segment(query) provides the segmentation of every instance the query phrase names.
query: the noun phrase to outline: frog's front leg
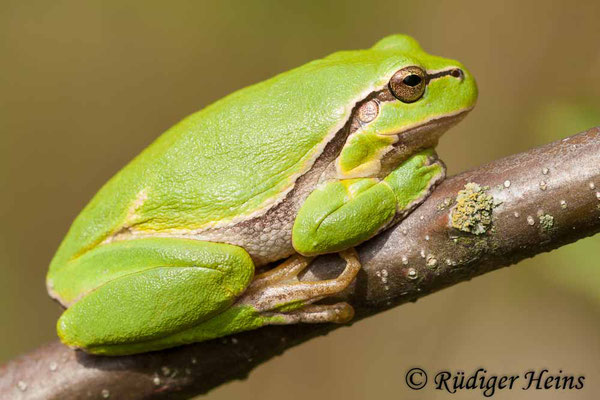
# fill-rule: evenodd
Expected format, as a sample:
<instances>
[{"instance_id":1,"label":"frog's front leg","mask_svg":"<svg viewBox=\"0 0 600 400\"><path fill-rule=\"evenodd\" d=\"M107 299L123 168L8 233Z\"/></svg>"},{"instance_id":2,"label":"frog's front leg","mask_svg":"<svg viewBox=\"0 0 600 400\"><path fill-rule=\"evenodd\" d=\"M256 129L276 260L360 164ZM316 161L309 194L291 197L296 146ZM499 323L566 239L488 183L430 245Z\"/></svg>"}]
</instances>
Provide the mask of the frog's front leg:
<instances>
[{"instance_id":1,"label":"frog's front leg","mask_svg":"<svg viewBox=\"0 0 600 400\"><path fill-rule=\"evenodd\" d=\"M147 238L108 243L97 247L70 261L64 268L54 290L61 294L60 299L71 306L63 313L58 322L58 332L63 342L73 347L85 349L90 352L112 354L118 349L119 353L137 352L141 344L166 338L198 325L230 307L251 282L254 272L254 265L248 253L242 248L232 245L177 238ZM67 292L64 287L76 292Z\"/></svg>"},{"instance_id":2,"label":"frog's front leg","mask_svg":"<svg viewBox=\"0 0 600 400\"><path fill-rule=\"evenodd\" d=\"M293 247L301 254L309 256L319 254L336 252L356 246L373 236L388 225L398 216L402 217L426 198L434 186L444 178L445 172L443 164L435 158L434 150L427 149L409 158L382 180L374 178L363 178L342 180L329 182L312 192L300 209L295 221L292 234Z\"/></svg>"}]
</instances>

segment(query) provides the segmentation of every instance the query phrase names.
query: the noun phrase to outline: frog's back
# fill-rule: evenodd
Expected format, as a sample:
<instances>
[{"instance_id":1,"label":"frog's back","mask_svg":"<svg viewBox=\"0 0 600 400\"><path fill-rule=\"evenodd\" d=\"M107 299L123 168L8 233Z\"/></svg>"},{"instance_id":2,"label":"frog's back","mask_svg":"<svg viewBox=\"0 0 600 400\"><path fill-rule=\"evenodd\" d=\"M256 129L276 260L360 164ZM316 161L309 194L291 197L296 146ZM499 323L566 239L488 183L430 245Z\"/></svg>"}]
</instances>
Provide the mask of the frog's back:
<instances>
[{"instance_id":1,"label":"frog's back","mask_svg":"<svg viewBox=\"0 0 600 400\"><path fill-rule=\"evenodd\" d=\"M367 77L376 76L376 72L363 67L352 70L352 65L337 66L324 60L319 60L233 94L182 121L171 129L141 156L135 168L152 171L152 177L147 181L148 199L140 211L144 221L138 221L140 228L160 229L183 228L197 229L209 225L220 225L257 211L284 196L298 177L308 170L328 142L343 125L352 108L351 98L370 86ZM364 74L352 79L352 72ZM169 220L163 220L163 215L167 215Z\"/></svg>"},{"instance_id":2,"label":"frog's back","mask_svg":"<svg viewBox=\"0 0 600 400\"><path fill-rule=\"evenodd\" d=\"M326 145L345 123L355 103L381 82L374 81L386 74L382 70L391 70L389 55L372 52L368 58L360 51L338 53L321 60L317 60L255 85L240 90L191 115L168 130L106 184L98 193L74 222L53 264L87 250L123 232L165 233L184 230L195 231L225 226L264 212L279 202L292 190L297 179L309 170Z\"/></svg>"}]
</instances>

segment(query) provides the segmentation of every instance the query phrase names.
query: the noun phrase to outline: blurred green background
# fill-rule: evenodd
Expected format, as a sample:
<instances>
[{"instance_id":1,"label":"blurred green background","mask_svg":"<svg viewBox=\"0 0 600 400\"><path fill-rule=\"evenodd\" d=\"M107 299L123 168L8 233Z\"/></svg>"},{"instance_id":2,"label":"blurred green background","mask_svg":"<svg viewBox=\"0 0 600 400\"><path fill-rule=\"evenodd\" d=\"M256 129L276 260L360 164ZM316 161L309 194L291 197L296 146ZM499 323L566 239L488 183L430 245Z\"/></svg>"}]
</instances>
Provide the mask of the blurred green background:
<instances>
[{"instance_id":1,"label":"blurred green background","mask_svg":"<svg viewBox=\"0 0 600 400\"><path fill-rule=\"evenodd\" d=\"M600 124L600 2L596 1L389 1L221 2L79 1L4 1L0 6L0 171L2 183L0 241L0 363L55 338L54 323L61 309L46 296L44 280L47 265L73 218L106 180L164 130L184 116L241 87L338 50L368 47L383 36L397 31L414 35L429 52L461 60L479 80L480 100L474 112L442 139L438 150L452 174ZM492 372L509 374L544 368L586 375L584 390L560 393L560 399L596 399L600 393L600 271L598 261L598 236L460 285L309 342L256 369L247 381L230 383L208 394L210 399L405 398L448 399L451 395L429 389L411 393L404 384L404 371L416 365L429 370L486 368ZM496 393L495 399L557 399L557 392L512 390ZM457 394L462 399L483 398L478 390Z\"/></svg>"}]
</instances>

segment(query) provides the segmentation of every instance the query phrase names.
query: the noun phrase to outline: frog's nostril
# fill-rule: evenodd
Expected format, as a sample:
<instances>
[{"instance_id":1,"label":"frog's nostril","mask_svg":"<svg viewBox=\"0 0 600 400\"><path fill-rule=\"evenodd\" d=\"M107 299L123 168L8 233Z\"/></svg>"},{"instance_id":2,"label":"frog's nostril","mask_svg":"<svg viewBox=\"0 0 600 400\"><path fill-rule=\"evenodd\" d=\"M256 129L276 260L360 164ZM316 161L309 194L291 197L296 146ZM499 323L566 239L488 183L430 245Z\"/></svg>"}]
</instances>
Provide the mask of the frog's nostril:
<instances>
[{"instance_id":1,"label":"frog's nostril","mask_svg":"<svg viewBox=\"0 0 600 400\"><path fill-rule=\"evenodd\" d=\"M455 69L453 69L450 73L452 77L463 79L464 77L464 73L461 69L457 68Z\"/></svg>"}]
</instances>

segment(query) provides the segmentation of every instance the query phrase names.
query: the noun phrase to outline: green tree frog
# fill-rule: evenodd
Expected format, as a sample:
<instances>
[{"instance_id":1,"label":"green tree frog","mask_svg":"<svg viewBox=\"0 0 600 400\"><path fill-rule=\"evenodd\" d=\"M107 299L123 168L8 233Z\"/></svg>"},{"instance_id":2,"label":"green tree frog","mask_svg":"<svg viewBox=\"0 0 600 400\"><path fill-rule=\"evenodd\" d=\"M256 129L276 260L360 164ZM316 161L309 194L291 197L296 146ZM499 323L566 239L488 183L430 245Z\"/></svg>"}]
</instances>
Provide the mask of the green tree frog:
<instances>
[{"instance_id":1,"label":"green tree frog","mask_svg":"<svg viewBox=\"0 0 600 400\"><path fill-rule=\"evenodd\" d=\"M396 223L419 204L444 177L445 169L433 150L442 134L473 108L478 93L473 77L459 62L427 54L412 37L394 34L381 40L369 49L337 52L226 96L174 125L105 184L75 220L50 264L47 280L48 293L66 307L57 324L58 335L65 344L95 354L118 355L150 351L215 338L272 324L347 322L354 314L348 303L326 304L316 303L347 288L361 267L354 247ZM336 278L304 283L297 278L316 255L338 252L345 261L345 270ZM277 261L278 265L255 276L255 269Z\"/></svg>"}]
</instances>

